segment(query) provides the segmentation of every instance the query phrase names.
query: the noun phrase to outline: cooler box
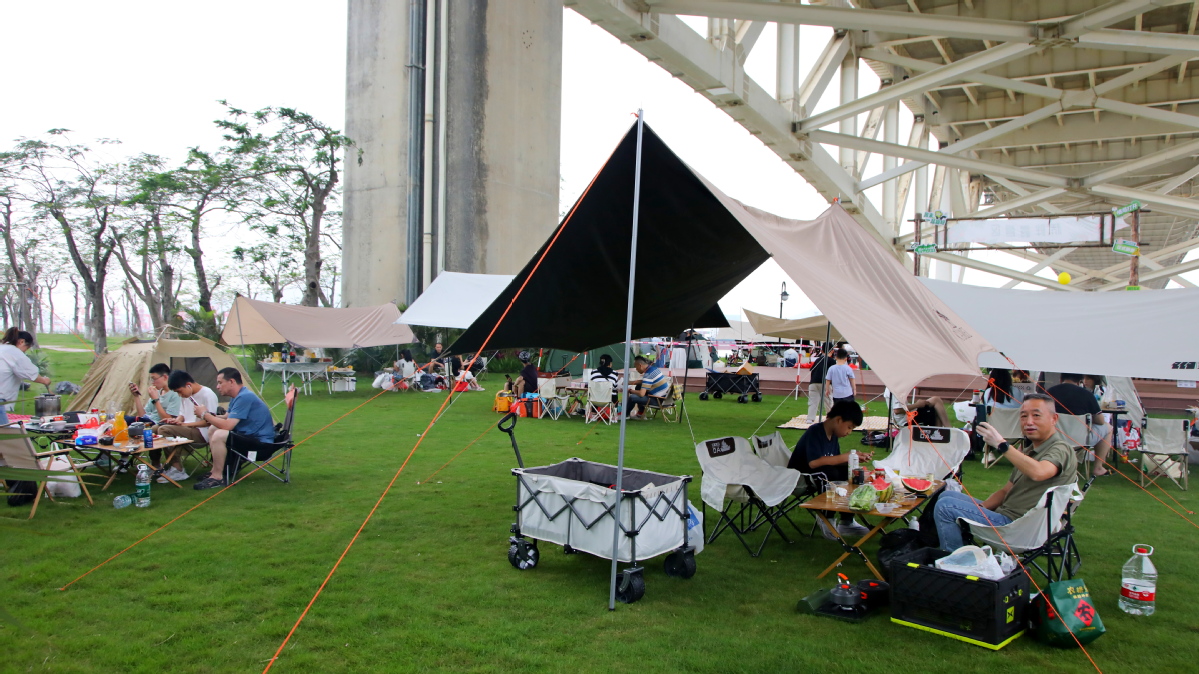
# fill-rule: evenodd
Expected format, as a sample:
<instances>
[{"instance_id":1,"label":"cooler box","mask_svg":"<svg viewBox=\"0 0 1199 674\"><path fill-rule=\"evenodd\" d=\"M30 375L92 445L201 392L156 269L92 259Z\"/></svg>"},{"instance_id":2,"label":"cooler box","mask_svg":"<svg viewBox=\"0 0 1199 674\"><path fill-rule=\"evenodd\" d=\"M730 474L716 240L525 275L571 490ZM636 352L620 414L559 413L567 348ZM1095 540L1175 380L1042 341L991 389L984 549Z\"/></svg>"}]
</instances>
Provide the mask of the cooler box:
<instances>
[{"instance_id":1,"label":"cooler box","mask_svg":"<svg viewBox=\"0 0 1199 674\"><path fill-rule=\"evenodd\" d=\"M956 639L994 650L1000 649L1023 634L1027 626L1030 601L1029 580L1019 567L1007 576L996 581L939 570L932 563L950 553L938 549L925 548L893 559L891 566L891 594L892 622Z\"/></svg>"},{"instance_id":2,"label":"cooler box","mask_svg":"<svg viewBox=\"0 0 1199 674\"><path fill-rule=\"evenodd\" d=\"M526 417L539 418L541 415L541 400L538 398L515 400L511 403L511 410L521 417Z\"/></svg>"},{"instance_id":3,"label":"cooler box","mask_svg":"<svg viewBox=\"0 0 1199 674\"><path fill-rule=\"evenodd\" d=\"M351 392L356 391L356 378L344 377L334 378L332 382L332 389L336 392Z\"/></svg>"}]
</instances>

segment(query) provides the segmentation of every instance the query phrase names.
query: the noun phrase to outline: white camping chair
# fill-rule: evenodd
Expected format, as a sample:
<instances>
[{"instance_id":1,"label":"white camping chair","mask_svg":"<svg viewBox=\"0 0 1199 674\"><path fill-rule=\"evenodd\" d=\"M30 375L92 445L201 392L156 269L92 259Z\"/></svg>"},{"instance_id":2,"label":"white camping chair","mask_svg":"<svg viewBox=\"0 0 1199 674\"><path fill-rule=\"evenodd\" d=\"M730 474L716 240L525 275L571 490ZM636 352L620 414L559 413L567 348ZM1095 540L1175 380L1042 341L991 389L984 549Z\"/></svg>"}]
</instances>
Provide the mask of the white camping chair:
<instances>
[{"instance_id":1,"label":"white camping chair","mask_svg":"<svg viewBox=\"0 0 1199 674\"><path fill-rule=\"evenodd\" d=\"M749 441L740 437L725 437L700 442L696 446L696 454L702 471L701 496L705 506L713 508L720 516L707 540L709 544L726 530L731 530L753 558L760 555L772 531L777 531L786 542L792 542L779 526L779 518L790 519L780 507L794 492L801 476L798 471L772 466L753 452ZM769 527L755 551L743 536L759 527L764 521Z\"/></svg>"},{"instance_id":2,"label":"white camping chair","mask_svg":"<svg viewBox=\"0 0 1199 674\"><path fill-rule=\"evenodd\" d=\"M942 479L958 472L961 464L970 450L969 434L959 429L927 426L901 428L892 445L892 452L887 458L873 461L874 467L886 469L889 473L896 472L905 477L923 477L930 475L937 479Z\"/></svg>"},{"instance_id":3,"label":"white camping chair","mask_svg":"<svg viewBox=\"0 0 1199 674\"><path fill-rule=\"evenodd\" d=\"M793 452L793 448L787 446L779 430L768 436L751 436L750 442L754 452L767 463L777 468L787 468ZM824 488L826 483L823 474L809 474L801 473L801 478L792 494L792 498L780 505L780 510L784 513L789 513L802 503L819 494ZM816 521L814 521L809 537L815 533Z\"/></svg>"},{"instance_id":4,"label":"white camping chair","mask_svg":"<svg viewBox=\"0 0 1199 674\"><path fill-rule=\"evenodd\" d=\"M1075 483L1048 488L1035 506L1020 518L999 527L989 525L979 513L977 520L963 517L957 520L964 534L992 547L996 552L1009 550L1018 555L1024 565L1034 567L1051 582L1074 576L1081 564L1081 558L1073 537L1072 516L1085 496ZM1044 557L1044 567L1040 562Z\"/></svg>"},{"instance_id":5,"label":"white camping chair","mask_svg":"<svg viewBox=\"0 0 1199 674\"><path fill-rule=\"evenodd\" d=\"M1183 490L1187 490L1189 473L1189 444L1190 424L1188 420L1170 419L1151 419L1145 416L1142 420L1142 429L1139 450L1141 457L1141 485L1154 484L1164 476Z\"/></svg>"},{"instance_id":6,"label":"white camping chair","mask_svg":"<svg viewBox=\"0 0 1199 674\"><path fill-rule=\"evenodd\" d=\"M1014 445L1024 442L1023 433L1020 418L1020 408L1009 408L993 407L987 416L987 422L999 432L1005 440ZM1002 458L1002 454L995 453L989 445L983 453L982 464L987 468L993 467Z\"/></svg>"},{"instance_id":7,"label":"white camping chair","mask_svg":"<svg viewBox=\"0 0 1199 674\"><path fill-rule=\"evenodd\" d=\"M1079 415L1059 414L1059 419L1057 425L1058 431L1075 450L1078 467L1078 473L1084 478L1088 476L1091 469L1090 465L1095 458L1090 450L1089 440L1091 421L1090 415Z\"/></svg>"},{"instance_id":8,"label":"white camping chair","mask_svg":"<svg viewBox=\"0 0 1199 674\"><path fill-rule=\"evenodd\" d=\"M565 396L557 394L557 380L553 378L539 379L539 393L541 400L541 417L549 415L551 419L556 420L565 412L569 399Z\"/></svg>"},{"instance_id":9,"label":"white camping chair","mask_svg":"<svg viewBox=\"0 0 1199 674\"><path fill-rule=\"evenodd\" d=\"M614 422L616 417L615 410L612 400L612 394L613 384L609 379L589 380L587 391L587 398L585 410L585 422L590 423L597 420L610 424Z\"/></svg>"}]
</instances>

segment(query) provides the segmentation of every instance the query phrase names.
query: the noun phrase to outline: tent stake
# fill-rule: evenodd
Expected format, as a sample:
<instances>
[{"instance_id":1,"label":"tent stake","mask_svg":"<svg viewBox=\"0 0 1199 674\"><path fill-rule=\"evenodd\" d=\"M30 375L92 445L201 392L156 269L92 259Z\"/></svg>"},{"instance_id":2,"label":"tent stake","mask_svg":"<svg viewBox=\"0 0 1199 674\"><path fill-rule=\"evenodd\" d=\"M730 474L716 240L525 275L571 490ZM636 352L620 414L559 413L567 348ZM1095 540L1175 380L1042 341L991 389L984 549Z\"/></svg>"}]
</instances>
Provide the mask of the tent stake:
<instances>
[{"instance_id":1,"label":"tent stake","mask_svg":"<svg viewBox=\"0 0 1199 674\"><path fill-rule=\"evenodd\" d=\"M624 349L624 389L621 396L621 405L616 484L616 499L614 514L610 579L609 610L615 610L618 556L618 545L621 528L620 512L623 494L623 470L628 414L628 383L630 379L630 353L632 338L633 307L635 294L635 276L638 234L642 147L644 120L644 111L639 109L637 115L637 136L632 225L629 270L629 285L627 301L625 340Z\"/></svg>"}]
</instances>

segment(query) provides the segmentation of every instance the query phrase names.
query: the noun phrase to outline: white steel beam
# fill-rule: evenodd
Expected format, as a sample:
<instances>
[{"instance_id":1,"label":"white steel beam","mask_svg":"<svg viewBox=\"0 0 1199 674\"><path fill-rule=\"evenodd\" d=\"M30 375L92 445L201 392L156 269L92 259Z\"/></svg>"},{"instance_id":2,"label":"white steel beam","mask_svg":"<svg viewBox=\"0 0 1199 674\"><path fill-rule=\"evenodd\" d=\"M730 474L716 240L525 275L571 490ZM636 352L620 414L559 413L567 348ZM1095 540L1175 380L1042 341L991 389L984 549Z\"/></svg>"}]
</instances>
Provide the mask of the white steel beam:
<instances>
[{"instance_id":1,"label":"white steel beam","mask_svg":"<svg viewBox=\"0 0 1199 674\"><path fill-rule=\"evenodd\" d=\"M1199 163L1192 168L1169 179L1165 183L1155 190L1158 194L1168 194L1175 189L1199 175ZM1199 9L1199 2L1195 5Z\"/></svg>"},{"instance_id":2,"label":"white steel beam","mask_svg":"<svg viewBox=\"0 0 1199 674\"><path fill-rule=\"evenodd\" d=\"M1079 47L1104 50L1119 50L1136 52L1187 55L1193 56L1199 49L1199 36L1161 32L1103 29L1085 33L1077 37L1075 44Z\"/></svg>"},{"instance_id":3,"label":"white steel beam","mask_svg":"<svg viewBox=\"0 0 1199 674\"><path fill-rule=\"evenodd\" d=\"M800 130L805 131L815 130L832 123L902 98L921 93L931 87L947 82L960 80L977 71L986 69L1007 62L1036 51L1036 47L1027 44L1009 43L982 51L960 60L914 77L830 110L810 116L800 122Z\"/></svg>"},{"instance_id":4,"label":"white steel beam","mask_svg":"<svg viewBox=\"0 0 1199 674\"><path fill-rule=\"evenodd\" d=\"M1169 278L1184 273L1199 269L1199 258L1196 259L1149 272L1139 274L1139 281L1143 284L1147 282L1163 278ZM1097 290L1102 292L1120 289L1127 285L1127 281L1110 283L1099 288Z\"/></svg>"},{"instance_id":5,"label":"white steel beam","mask_svg":"<svg viewBox=\"0 0 1199 674\"><path fill-rule=\"evenodd\" d=\"M1069 182L1067 178L1039 171L1011 166L1003 164L936 152L873 140L845 134L816 130L806 134L817 142L901 157L993 175L1005 176L1028 183L1052 187L1069 187Z\"/></svg>"},{"instance_id":6,"label":"white steel beam","mask_svg":"<svg viewBox=\"0 0 1199 674\"><path fill-rule=\"evenodd\" d=\"M1143 118L1176 124L1194 129L1199 128L1199 116L1184 114L1147 106L1134 104L1102 97L1097 97L1094 102L1094 107L1136 118Z\"/></svg>"},{"instance_id":7,"label":"white steel beam","mask_svg":"<svg viewBox=\"0 0 1199 674\"><path fill-rule=\"evenodd\" d=\"M1069 247L1058 250L1053 254L1038 262L1032 267L1026 270L1025 273L1034 275L1077 249L1073 247ZM1013 279L1001 287L1004 289L1011 289L1023 281L1017 279Z\"/></svg>"},{"instance_id":8,"label":"white steel beam","mask_svg":"<svg viewBox=\"0 0 1199 674\"><path fill-rule=\"evenodd\" d=\"M837 73L851 46L851 41L847 34L840 34L833 37L826 46L815 65L805 78L799 90L799 102L801 114L806 116L806 111L815 109L832 78Z\"/></svg>"},{"instance_id":9,"label":"white steel beam","mask_svg":"<svg viewBox=\"0 0 1199 674\"><path fill-rule=\"evenodd\" d=\"M939 252L921 255L925 257L940 260L1000 276L1009 278L1052 289L1077 292L1081 289L1071 286L1064 286L1054 279L1047 279L1023 272L980 261L975 259Z\"/></svg>"},{"instance_id":10,"label":"white steel beam","mask_svg":"<svg viewBox=\"0 0 1199 674\"><path fill-rule=\"evenodd\" d=\"M1142 190L1107 184L1090 186L1089 191L1093 193L1109 197L1115 197L1128 200L1138 200L1150 207L1175 212L1189 213L1191 217L1199 216L1199 201L1155 193Z\"/></svg>"},{"instance_id":11,"label":"white steel beam","mask_svg":"<svg viewBox=\"0 0 1199 674\"><path fill-rule=\"evenodd\" d=\"M1157 7L1177 3L1164 0L1118 0L1092 9L1063 22L1060 26L1059 38L1074 38L1099 28L1103 28L1146 12Z\"/></svg>"},{"instance_id":12,"label":"white steel beam","mask_svg":"<svg viewBox=\"0 0 1199 674\"><path fill-rule=\"evenodd\" d=\"M1145 155L1137 159L1124 162L1114 167L1090 175L1083 178L1081 183L1083 187L1089 187L1094 185L1107 183L1112 180L1136 171L1148 168L1199 152L1199 140L1194 140Z\"/></svg>"}]
</instances>

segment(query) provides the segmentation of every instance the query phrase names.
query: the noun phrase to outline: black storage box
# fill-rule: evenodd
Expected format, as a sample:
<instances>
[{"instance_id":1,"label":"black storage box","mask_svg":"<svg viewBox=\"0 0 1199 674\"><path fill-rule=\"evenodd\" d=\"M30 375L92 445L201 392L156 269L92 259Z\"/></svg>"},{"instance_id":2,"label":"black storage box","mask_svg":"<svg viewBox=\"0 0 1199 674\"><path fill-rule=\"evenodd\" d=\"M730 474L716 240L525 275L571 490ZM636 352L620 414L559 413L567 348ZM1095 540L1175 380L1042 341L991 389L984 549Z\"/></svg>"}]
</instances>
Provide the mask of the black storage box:
<instances>
[{"instance_id":1,"label":"black storage box","mask_svg":"<svg viewBox=\"0 0 1199 674\"><path fill-rule=\"evenodd\" d=\"M892 560L891 566L891 594L892 622L953 638L994 650L1000 649L1023 634L1027 625L1030 600L1029 579L1019 567L1005 577L996 581L939 570L932 563L950 553L934 548L924 548Z\"/></svg>"}]
</instances>

